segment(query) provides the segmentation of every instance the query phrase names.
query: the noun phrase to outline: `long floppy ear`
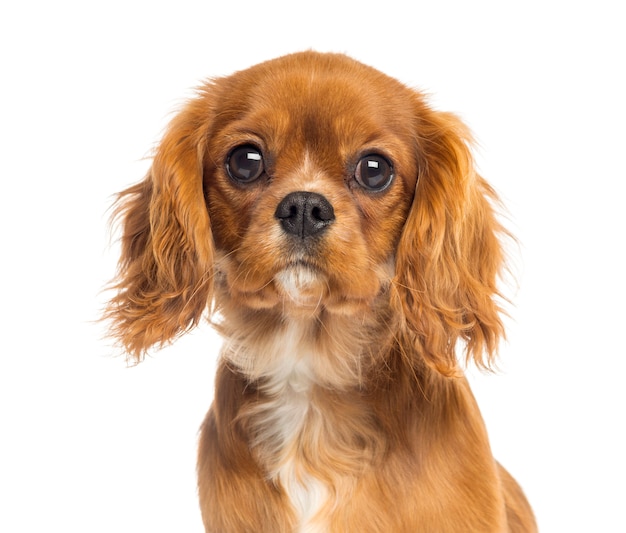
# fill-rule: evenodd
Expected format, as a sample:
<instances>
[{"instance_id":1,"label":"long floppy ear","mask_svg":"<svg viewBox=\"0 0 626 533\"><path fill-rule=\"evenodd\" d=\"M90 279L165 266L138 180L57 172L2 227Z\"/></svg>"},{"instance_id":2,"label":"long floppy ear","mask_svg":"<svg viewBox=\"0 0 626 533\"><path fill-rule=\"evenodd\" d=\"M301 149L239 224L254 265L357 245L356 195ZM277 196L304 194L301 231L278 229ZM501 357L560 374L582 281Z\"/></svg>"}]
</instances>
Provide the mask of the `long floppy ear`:
<instances>
[{"instance_id":1,"label":"long floppy ear","mask_svg":"<svg viewBox=\"0 0 626 533\"><path fill-rule=\"evenodd\" d=\"M136 360L140 360L148 348L154 345L162 346L177 336L197 325L212 297L213 246L208 212L204 200L202 171L210 118L208 98L206 94L191 102L172 120L156 152L152 166L144 180L118 195L114 217L122 226L121 251L117 275L111 287L117 291L106 308L104 318L111 322L110 332Z\"/></svg>"},{"instance_id":2,"label":"long floppy ear","mask_svg":"<svg viewBox=\"0 0 626 533\"><path fill-rule=\"evenodd\" d=\"M493 207L498 201L494 190L476 173L469 146L470 140L467 129L454 115L432 111L420 102L419 106L416 137L420 170L414 198L397 251L396 288L403 314L405 331L427 364L444 375L453 375L458 367L455 350L459 338L466 342L466 360L473 358L479 367L488 368L493 361L499 340L504 334L498 302L498 279L502 269L504 256L499 236L507 233L496 219Z\"/></svg>"}]
</instances>

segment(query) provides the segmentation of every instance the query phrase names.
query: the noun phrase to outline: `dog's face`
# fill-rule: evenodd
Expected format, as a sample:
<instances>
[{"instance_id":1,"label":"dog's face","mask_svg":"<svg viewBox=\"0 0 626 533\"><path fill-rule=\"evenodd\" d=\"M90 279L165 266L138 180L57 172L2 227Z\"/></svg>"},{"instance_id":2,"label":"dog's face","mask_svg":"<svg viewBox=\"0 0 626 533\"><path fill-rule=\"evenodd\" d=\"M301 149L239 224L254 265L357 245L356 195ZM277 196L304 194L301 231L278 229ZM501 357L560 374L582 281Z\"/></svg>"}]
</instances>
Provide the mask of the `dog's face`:
<instances>
[{"instance_id":1,"label":"dog's face","mask_svg":"<svg viewBox=\"0 0 626 533\"><path fill-rule=\"evenodd\" d=\"M164 344L196 324L207 308L223 311L235 331L242 322L258 321L254 336L269 325L300 314L352 317L360 324L385 322L419 359L446 373L456 365L455 344L460 337L480 365L484 351L491 355L502 332L496 283L503 257L497 234L502 231L493 213L494 192L474 170L466 129L455 116L430 109L422 95L389 77L346 56L307 52L279 58L205 84L171 122L145 180L121 193L116 212L123 224L122 254L116 287L118 291L106 313L113 323L113 335L121 339L127 351L138 357L154 344ZM239 310L251 311L244 318Z\"/></svg>"},{"instance_id":2,"label":"dog's face","mask_svg":"<svg viewBox=\"0 0 626 533\"><path fill-rule=\"evenodd\" d=\"M393 80L345 59L318 65L318 58L295 57L264 64L234 76L217 104L220 111L210 133L204 167L204 186L217 254L217 268L224 276L228 294L242 305L257 308L279 307L288 314L313 309L345 314L368 305L394 277L395 251L413 199L418 177L417 149L414 132L415 103L411 92Z\"/></svg>"}]
</instances>

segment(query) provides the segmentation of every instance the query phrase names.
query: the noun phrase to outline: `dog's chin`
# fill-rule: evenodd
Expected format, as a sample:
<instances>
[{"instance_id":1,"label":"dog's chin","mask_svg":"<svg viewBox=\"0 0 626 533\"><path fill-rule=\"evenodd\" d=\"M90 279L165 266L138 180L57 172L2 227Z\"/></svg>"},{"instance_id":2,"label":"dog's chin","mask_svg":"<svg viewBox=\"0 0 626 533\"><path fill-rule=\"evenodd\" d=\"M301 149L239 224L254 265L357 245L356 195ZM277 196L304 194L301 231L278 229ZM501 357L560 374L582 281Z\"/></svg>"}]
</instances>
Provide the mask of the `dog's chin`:
<instances>
[{"instance_id":1,"label":"dog's chin","mask_svg":"<svg viewBox=\"0 0 626 533\"><path fill-rule=\"evenodd\" d=\"M277 268L269 268L267 274L259 269L252 270L247 264L235 263L227 254L218 258L216 275L217 305L225 313L235 313L247 310L277 312L288 318L318 318L323 314L351 316L365 312L381 303L381 298L386 299L387 290L393 275L393 260L380 265L373 271L367 272L359 265L351 270L365 273L361 275L346 275L346 271L336 273L321 267L313 262L302 260L284 263Z\"/></svg>"},{"instance_id":2,"label":"dog's chin","mask_svg":"<svg viewBox=\"0 0 626 533\"><path fill-rule=\"evenodd\" d=\"M318 269L305 263L298 262L279 271L274 277L274 285L285 303L291 308L306 310L313 310L319 308L323 303L328 290L328 279L326 275Z\"/></svg>"},{"instance_id":3,"label":"dog's chin","mask_svg":"<svg viewBox=\"0 0 626 533\"><path fill-rule=\"evenodd\" d=\"M322 314L351 316L369 310L376 298L381 294L382 285L377 281L371 280L367 285L367 290L354 291L323 271L305 262L299 262L281 269L273 278L273 287L280 301L280 308L284 314L293 318L302 317L316 317Z\"/></svg>"}]
</instances>

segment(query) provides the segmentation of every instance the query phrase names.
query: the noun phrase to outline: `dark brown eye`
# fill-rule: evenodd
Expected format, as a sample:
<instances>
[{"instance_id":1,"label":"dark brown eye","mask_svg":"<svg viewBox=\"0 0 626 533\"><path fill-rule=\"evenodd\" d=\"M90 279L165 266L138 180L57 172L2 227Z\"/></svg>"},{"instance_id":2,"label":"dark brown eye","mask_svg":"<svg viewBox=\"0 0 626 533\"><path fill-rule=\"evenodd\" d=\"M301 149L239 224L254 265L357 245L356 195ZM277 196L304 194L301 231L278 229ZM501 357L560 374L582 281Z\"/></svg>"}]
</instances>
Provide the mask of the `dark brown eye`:
<instances>
[{"instance_id":1,"label":"dark brown eye","mask_svg":"<svg viewBox=\"0 0 626 533\"><path fill-rule=\"evenodd\" d=\"M252 145L243 145L234 148L229 154L226 160L226 170L230 177L240 183L249 183L257 179L262 175L264 168L263 156L260 150Z\"/></svg>"},{"instance_id":2,"label":"dark brown eye","mask_svg":"<svg viewBox=\"0 0 626 533\"><path fill-rule=\"evenodd\" d=\"M390 162L382 156L377 154L372 154L362 157L358 163L355 172L355 178L361 187L369 191L378 192L383 190L390 185L394 177L393 168Z\"/></svg>"}]
</instances>

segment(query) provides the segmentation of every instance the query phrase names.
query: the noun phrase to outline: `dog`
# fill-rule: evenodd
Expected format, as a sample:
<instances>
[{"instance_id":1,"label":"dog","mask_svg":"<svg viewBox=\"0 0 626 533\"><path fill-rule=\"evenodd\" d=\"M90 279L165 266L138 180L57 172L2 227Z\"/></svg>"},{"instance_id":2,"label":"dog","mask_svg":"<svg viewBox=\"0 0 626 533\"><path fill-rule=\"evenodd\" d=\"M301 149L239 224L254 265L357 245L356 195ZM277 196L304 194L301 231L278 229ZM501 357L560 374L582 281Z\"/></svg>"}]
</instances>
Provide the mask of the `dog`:
<instances>
[{"instance_id":1,"label":"dog","mask_svg":"<svg viewBox=\"0 0 626 533\"><path fill-rule=\"evenodd\" d=\"M284 56L205 83L172 120L158 146L146 179L118 194L114 217L121 227L121 256L106 314L113 335L130 357L140 361L150 347L166 345L198 324L207 314L224 339L216 380L214 401L201 428L198 461L199 496L205 531L212 533L352 532L517 533L537 531L532 511L519 485L492 456L485 426L462 369L468 361L490 369L503 331L500 279L506 264L502 241L509 235L496 216L500 203L494 190L474 169L469 131L456 116L432 109L423 95L392 78L344 55L308 51Z\"/></svg>"}]
</instances>

